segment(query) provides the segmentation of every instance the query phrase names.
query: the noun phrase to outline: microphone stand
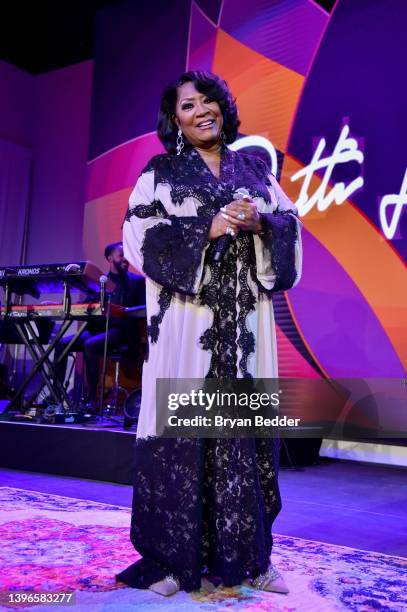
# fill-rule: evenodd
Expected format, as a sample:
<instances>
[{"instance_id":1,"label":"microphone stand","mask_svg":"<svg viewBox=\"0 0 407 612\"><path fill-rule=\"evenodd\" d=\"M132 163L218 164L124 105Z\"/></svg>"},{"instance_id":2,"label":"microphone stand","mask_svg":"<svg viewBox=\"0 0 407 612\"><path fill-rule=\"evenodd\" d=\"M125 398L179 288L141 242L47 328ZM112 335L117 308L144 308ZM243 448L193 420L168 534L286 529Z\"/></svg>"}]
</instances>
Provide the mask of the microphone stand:
<instances>
[{"instance_id":1,"label":"microphone stand","mask_svg":"<svg viewBox=\"0 0 407 612\"><path fill-rule=\"evenodd\" d=\"M103 409L106 381L107 360L108 342L108 336L110 320L110 313L111 297L108 292L106 300L104 292L103 293L103 297L101 294L101 305L102 313L106 315L105 334L104 347L103 360L102 383L101 389L99 411L99 420L101 424L103 421Z\"/></svg>"},{"instance_id":2,"label":"microphone stand","mask_svg":"<svg viewBox=\"0 0 407 612\"><path fill-rule=\"evenodd\" d=\"M104 348L103 357L102 381L99 405L99 411L98 422L93 426L106 427L113 427L121 424L120 422L110 417L104 419L104 400L106 385L107 358L108 348L108 335L110 323L111 307L111 296L109 292L106 292L105 286L106 280L101 283L101 312L106 316Z\"/></svg>"}]
</instances>

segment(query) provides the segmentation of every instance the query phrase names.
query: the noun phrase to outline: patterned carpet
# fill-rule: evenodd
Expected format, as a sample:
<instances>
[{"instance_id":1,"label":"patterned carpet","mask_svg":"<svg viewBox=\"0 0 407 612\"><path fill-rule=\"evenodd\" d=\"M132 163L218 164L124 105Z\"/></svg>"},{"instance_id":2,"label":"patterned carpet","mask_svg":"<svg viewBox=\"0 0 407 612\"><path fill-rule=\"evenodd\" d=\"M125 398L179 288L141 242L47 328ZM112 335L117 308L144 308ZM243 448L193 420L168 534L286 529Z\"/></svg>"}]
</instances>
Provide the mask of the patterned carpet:
<instances>
[{"instance_id":1,"label":"patterned carpet","mask_svg":"<svg viewBox=\"0 0 407 612\"><path fill-rule=\"evenodd\" d=\"M398 611L407 610L407 594L404 588L407 565L406 559L291 537L276 535L273 561L282 572L291 591L289 595L268 594L245 587L225 588L219 587L212 595L199 592L190 594L180 593L167 599L148 591L133 590L115 583L114 575L137 558L128 538L129 508L5 487L0 487L0 592L14 590L59 592L76 591L76 606L68 606L67 610L128 610L164 611L175 608L181 612L197 610L214 611L244 610L249 611L300 611L351 610L367 612L371 610ZM50 610L56 606L31 605L32 610ZM10 609L3 605L2 610Z\"/></svg>"}]
</instances>

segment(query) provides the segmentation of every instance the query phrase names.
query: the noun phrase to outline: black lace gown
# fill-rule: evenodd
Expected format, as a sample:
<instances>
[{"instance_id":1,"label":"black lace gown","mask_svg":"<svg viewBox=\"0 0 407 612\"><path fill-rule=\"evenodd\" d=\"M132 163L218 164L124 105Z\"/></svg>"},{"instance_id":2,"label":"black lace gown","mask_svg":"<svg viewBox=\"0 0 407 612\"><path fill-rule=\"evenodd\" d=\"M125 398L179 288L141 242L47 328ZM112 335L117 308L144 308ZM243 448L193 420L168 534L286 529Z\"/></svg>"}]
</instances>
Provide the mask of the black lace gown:
<instances>
[{"instance_id":1,"label":"black lace gown","mask_svg":"<svg viewBox=\"0 0 407 612\"><path fill-rule=\"evenodd\" d=\"M133 587L144 588L170 574L177 576L182 589L188 592L199 589L203 573L216 576L227 586L237 585L247 578L254 578L267 570L272 547L272 524L281 507L278 485L278 441L274 439L163 439L156 436L155 411L155 378L269 378L277 376L276 339L271 295L273 291L289 289L300 280L302 256L300 233L301 225L296 210L262 160L222 147L220 177L216 179L194 147L177 156L167 154L155 156L143 170L131 196L124 226L125 254L133 265L146 274L149 351L143 370L143 396L136 442L134 488L130 541L143 557L118 575L116 579ZM239 188L245 188L253 198L262 216L263 236L241 232L219 264L213 260L215 242L207 242L211 220L221 207L229 203Z\"/></svg>"}]
</instances>

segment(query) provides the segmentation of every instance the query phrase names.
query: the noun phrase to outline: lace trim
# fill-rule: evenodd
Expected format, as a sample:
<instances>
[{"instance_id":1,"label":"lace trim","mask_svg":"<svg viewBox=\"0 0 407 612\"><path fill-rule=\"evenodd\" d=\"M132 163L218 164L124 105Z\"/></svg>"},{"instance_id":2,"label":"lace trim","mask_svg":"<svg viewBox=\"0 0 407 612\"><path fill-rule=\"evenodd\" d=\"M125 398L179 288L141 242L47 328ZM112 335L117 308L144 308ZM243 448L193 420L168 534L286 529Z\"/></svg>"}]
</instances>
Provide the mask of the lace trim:
<instances>
[{"instance_id":1,"label":"lace trim","mask_svg":"<svg viewBox=\"0 0 407 612\"><path fill-rule=\"evenodd\" d=\"M296 215L289 211L274 213L262 213L261 215L263 228L264 232L261 237L265 245L271 250L272 266L276 274L276 281L271 291L272 292L289 290L292 287L296 279L297 275L295 264L295 245L298 238L298 232L296 219ZM267 291L260 284L259 286L260 290Z\"/></svg>"},{"instance_id":2,"label":"lace trim","mask_svg":"<svg viewBox=\"0 0 407 612\"><path fill-rule=\"evenodd\" d=\"M171 291L165 288L162 288L158 297L159 313L151 317L149 326L147 324L147 333L148 337L152 343L156 343L158 339L159 335L159 327L164 317L165 313L168 309L171 303L172 295Z\"/></svg>"},{"instance_id":3,"label":"lace trim","mask_svg":"<svg viewBox=\"0 0 407 612\"><path fill-rule=\"evenodd\" d=\"M270 184L267 167L262 160L255 156L231 151L228 147L224 146L221 153L220 179L214 176L195 148L188 148L179 156L168 154L154 156L143 170L143 172L154 170L154 185L156 190L158 184L166 184L170 186L170 194L172 202L180 206L186 197L193 197L199 201L204 210L199 213L205 216L212 216L218 212L221 207L230 202L236 189L250 185L250 192L253 197L262 197L267 204L271 203L270 193L266 186ZM202 180L196 181L198 175Z\"/></svg>"},{"instance_id":4,"label":"lace trim","mask_svg":"<svg viewBox=\"0 0 407 612\"><path fill-rule=\"evenodd\" d=\"M238 240L239 244L238 257L241 262L241 268L239 274L239 279L240 289L237 300L239 307L238 323L239 329L239 335L238 344L241 350L241 358L239 364L240 370L244 378L253 378L247 370L248 359L249 355L255 351L255 337L253 332L249 331L246 324L248 314L255 309L256 299L248 284L248 277L250 266L250 262L255 259L253 239L250 235L245 234Z\"/></svg>"},{"instance_id":5,"label":"lace trim","mask_svg":"<svg viewBox=\"0 0 407 612\"><path fill-rule=\"evenodd\" d=\"M210 269L210 280L202 289L199 297L202 305L207 305L213 312L213 324L199 339L203 349L212 352L210 368L207 374L207 378L233 379L237 377L237 346L236 341L237 317L236 300L237 278L237 249L235 241L219 265L213 261L213 253L215 245L207 255L207 264Z\"/></svg>"},{"instance_id":6,"label":"lace trim","mask_svg":"<svg viewBox=\"0 0 407 612\"><path fill-rule=\"evenodd\" d=\"M226 378L235 378L237 374L237 354L236 331L238 325L239 331L238 344L241 350L241 358L238 365L244 377L251 378L247 370L248 357L255 349L255 335L247 329L246 323L247 315L255 307L256 299L248 285L247 278L251 264L255 261L254 248L249 249L254 240L247 235L241 235L233 245L220 264L213 263L213 246L207 253L206 263L210 271L210 280L202 289L199 297L203 305L207 305L214 314L212 327L205 331L200 340L201 348L212 351L211 364L207 377ZM265 185L270 184L267 168L260 158L243 154L237 155L224 151L221 158L221 178L225 178L230 182L224 186L213 177L209 181L213 183L213 193L227 204L233 197L234 191L240 186L250 185L250 192L253 197L260 196L270 204L270 194ZM242 263L239 275L240 290L236 299L237 277L237 258ZM196 162L201 168L201 173L210 172L201 160ZM237 316L236 300L239 306L239 316Z\"/></svg>"},{"instance_id":7,"label":"lace trim","mask_svg":"<svg viewBox=\"0 0 407 612\"><path fill-rule=\"evenodd\" d=\"M134 216L143 219L156 216L167 218L168 216L167 212L162 203L158 200L153 200L149 205L138 204L137 206L130 208L127 212L125 217L125 221L129 221Z\"/></svg>"},{"instance_id":8,"label":"lace trim","mask_svg":"<svg viewBox=\"0 0 407 612\"><path fill-rule=\"evenodd\" d=\"M189 295L194 295L197 274L201 263L202 254L207 242L210 223L210 219L205 219L198 217L178 217L170 215L171 225L164 223L159 223L147 229L141 250L144 258L143 270L147 276L169 290Z\"/></svg>"}]
</instances>

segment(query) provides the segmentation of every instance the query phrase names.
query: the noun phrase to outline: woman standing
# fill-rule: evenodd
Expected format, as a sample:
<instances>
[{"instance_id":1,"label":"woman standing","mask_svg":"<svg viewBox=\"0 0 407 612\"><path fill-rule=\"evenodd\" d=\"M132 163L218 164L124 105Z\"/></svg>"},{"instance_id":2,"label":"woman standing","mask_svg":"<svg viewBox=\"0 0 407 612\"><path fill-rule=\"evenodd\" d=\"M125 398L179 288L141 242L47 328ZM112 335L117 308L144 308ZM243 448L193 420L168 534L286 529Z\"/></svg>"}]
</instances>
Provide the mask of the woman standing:
<instances>
[{"instance_id":1,"label":"woman standing","mask_svg":"<svg viewBox=\"0 0 407 612\"><path fill-rule=\"evenodd\" d=\"M216 576L228 587L249 580L254 588L287 592L283 579L270 563L272 543L271 526L281 507L277 481L278 449L275 439L163 439L156 436L155 407L156 378L273 378L278 376L272 292L291 288L300 280L302 257L299 220L295 209L261 159L231 150L225 145L235 141L240 123L234 101L225 81L210 73L190 71L163 91L157 132L168 153L153 157L143 170L132 193L124 227L124 246L127 259L146 275L149 353L143 369L143 392L137 436L131 539L142 558L116 578L136 588L149 588L166 596L182 589L189 592L200 588L202 576ZM217 262L220 238L227 234L232 238Z\"/></svg>"}]
</instances>

